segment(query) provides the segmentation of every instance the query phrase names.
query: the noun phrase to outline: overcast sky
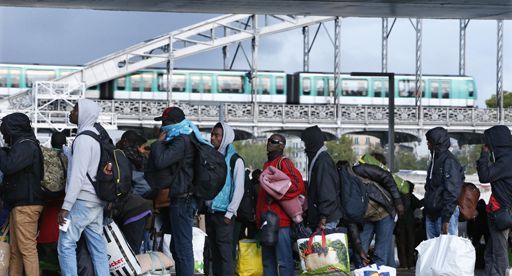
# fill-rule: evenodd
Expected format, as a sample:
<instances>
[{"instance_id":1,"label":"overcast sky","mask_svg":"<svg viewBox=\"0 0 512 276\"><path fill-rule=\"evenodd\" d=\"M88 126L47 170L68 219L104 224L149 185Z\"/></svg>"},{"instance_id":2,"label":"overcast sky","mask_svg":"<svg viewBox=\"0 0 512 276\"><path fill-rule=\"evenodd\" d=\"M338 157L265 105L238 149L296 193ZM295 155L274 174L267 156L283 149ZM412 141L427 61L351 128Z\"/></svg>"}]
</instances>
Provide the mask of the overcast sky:
<instances>
[{"instance_id":1,"label":"overcast sky","mask_svg":"<svg viewBox=\"0 0 512 276\"><path fill-rule=\"evenodd\" d=\"M193 14L128 12L58 9L13 8L0 7L0 62L75 65L80 65L151 38L217 16L210 14ZM381 19L365 18L343 18L341 26L341 72L360 71L380 71L381 57ZM496 49L497 21L470 21L467 31L467 51L466 74L475 77L479 93L478 105L483 106L485 100L496 92ZM423 74L458 74L458 20L423 20ZM283 70L290 73L302 70L302 40L301 29L262 38L258 66L262 70ZM389 72L415 74L415 33L408 19L398 19L389 40ZM333 49L330 41L322 29L310 57L310 71L333 71ZM180 60L175 65L180 68L222 68L222 55L220 49ZM504 62L504 90L512 90L512 21L505 21ZM235 69L245 69L249 68L241 55L235 64ZM332 22L326 26L333 33ZM249 43L245 50L250 51ZM312 27L311 38L314 32Z\"/></svg>"}]
</instances>

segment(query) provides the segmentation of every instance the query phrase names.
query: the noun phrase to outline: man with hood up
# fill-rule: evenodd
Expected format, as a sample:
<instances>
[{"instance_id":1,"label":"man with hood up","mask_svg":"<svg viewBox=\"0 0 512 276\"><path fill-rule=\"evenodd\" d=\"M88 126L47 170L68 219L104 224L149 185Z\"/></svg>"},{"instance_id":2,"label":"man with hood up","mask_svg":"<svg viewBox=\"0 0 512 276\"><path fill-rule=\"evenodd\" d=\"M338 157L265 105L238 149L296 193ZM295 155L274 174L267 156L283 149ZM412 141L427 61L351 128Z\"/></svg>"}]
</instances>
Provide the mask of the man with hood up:
<instances>
[{"instance_id":1,"label":"man with hood up","mask_svg":"<svg viewBox=\"0 0 512 276\"><path fill-rule=\"evenodd\" d=\"M437 127L429 130L426 134L429 149L431 153L431 161L428 168L425 188L424 209L426 216L426 226L427 238L430 239L437 237L442 234L458 235L458 220L459 214L458 203L458 199L464 180L464 172L455 156L449 151L450 141L447 130L441 127Z\"/></svg>"},{"instance_id":2,"label":"man with hood up","mask_svg":"<svg viewBox=\"0 0 512 276\"><path fill-rule=\"evenodd\" d=\"M13 113L2 118L0 130L6 143L9 147L0 149L0 171L4 172L3 189L4 201L7 207L11 209L10 214L10 248L9 275L22 275L24 270L27 276L38 276L40 272L36 237L37 239L38 221L43 208L43 193L40 183L44 174L42 154L37 140L32 130L29 118L23 113Z\"/></svg>"},{"instance_id":3,"label":"man with hood up","mask_svg":"<svg viewBox=\"0 0 512 276\"><path fill-rule=\"evenodd\" d=\"M58 248L59 261L62 275L77 275L77 260L76 253L77 243L83 233L85 237L96 275L109 275L109 266L106 251L106 245L103 235L103 216L104 202L98 198L94 187L88 176L95 180L101 156L100 145L94 138L88 135L79 135L85 131L91 131L99 135L98 131L94 126L98 118L100 111L98 104L88 99L80 99L69 114L69 121L78 126L77 135L72 146L72 155L68 162L68 177L65 190L66 195L58 217L59 225L69 224L67 231L60 231L59 235Z\"/></svg>"},{"instance_id":4,"label":"man with hood up","mask_svg":"<svg viewBox=\"0 0 512 276\"><path fill-rule=\"evenodd\" d=\"M234 217L244 194L245 168L243 160L237 154L233 144L235 133L231 126L222 122L218 122L213 128L211 134L211 143L215 149L225 156L225 160L227 167L226 181L223 187L214 199L205 203L208 209L206 216L206 229L213 258L213 275L218 276L227 276L234 275L233 241L234 223ZM236 158L236 161L232 162L232 158Z\"/></svg>"},{"instance_id":5,"label":"man with hood up","mask_svg":"<svg viewBox=\"0 0 512 276\"><path fill-rule=\"evenodd\" d=\"M305 129L301 136L301 138L305 145L305 149L308 159L308 183L307 187L308 203L308 210L307 215L309 227L313 229L335 229L342 215L340 199L340 182L335 164L331 156L327 153L327 149L324 144L325 137L320 128L316 125Z\"/></svg>"},{"instance_id":6,"label":"man with hood up","mask_svg":"<svg viewBox=\"0 0 512 276\"><path fill-rule=\"evenodd\" d=\"M508 209L512 208L512 170L509 168L512 163L512 136L508 127L503 125L500 125L489 128L484 132L485 144L482 148L481 156L477 162L477 169L480 183L491 183L492 193L487 206L487 210L491 218L493 214L504 208ZM485 260L485 267L487 275L505 275L506 271L509 266L508 253L508 244L507 240L511 229L506 229L501 231L496 228L494 219L489 219L489 225L490 237L486 246L484 258Z\"/></svg>"}]
</instances>

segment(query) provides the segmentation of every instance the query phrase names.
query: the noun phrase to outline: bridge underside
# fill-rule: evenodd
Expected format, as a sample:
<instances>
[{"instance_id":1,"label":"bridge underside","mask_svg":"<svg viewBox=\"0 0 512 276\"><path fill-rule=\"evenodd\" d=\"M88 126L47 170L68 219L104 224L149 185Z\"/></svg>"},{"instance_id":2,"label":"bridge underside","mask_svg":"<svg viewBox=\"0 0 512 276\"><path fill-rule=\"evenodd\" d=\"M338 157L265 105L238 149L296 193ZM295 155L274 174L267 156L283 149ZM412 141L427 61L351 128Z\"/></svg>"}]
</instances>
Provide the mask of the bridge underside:
<instances>
[{"instance_id":1,"label":"bridge underside","mask_svg":"<svg viewBox=\"0 0 512 276\"><path fill-rule=\"evenodd\" d=\"M86 0L65 1L59 0L5 0L0 2L1 6L32 7L88 9L105 10L169 12L206 13L224 14L229 13L311 15L319 15L353 17L400 17L456 19L461 18L484 19L512 19L512 1L490 0L408 0L403 1L385 0L320 0L275 0L271 1L251 0L140 0L123 1L117 0L92 1Z\"/></svg>"}]
</instances>

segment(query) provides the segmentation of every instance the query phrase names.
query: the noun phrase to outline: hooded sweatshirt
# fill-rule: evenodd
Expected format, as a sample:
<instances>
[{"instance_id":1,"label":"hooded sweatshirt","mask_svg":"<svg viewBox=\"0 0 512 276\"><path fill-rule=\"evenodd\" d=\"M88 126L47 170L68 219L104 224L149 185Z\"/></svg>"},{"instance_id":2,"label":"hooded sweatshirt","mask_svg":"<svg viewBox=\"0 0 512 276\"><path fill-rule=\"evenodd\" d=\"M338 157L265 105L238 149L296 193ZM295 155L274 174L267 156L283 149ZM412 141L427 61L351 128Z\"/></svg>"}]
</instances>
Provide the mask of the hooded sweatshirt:
<instances>
[{"instance_id":1,"label":"hooded sweatshirt","mask_svg":"<svg viewBox=\"0 0 512 276\"><path fill-rule=\"evenodd\" d=\"M491 183L492 193L491 199L495 198L498 202L500 206L504 206L508 208L512 208L512 171L510 168L510 164L512 164L512 136L508 127L503 125L499 125L489 128L484 132L485 142L489 149L489 152L482 151L481 155L477 163L477 168L479 179L481 183Z\"/></svg>"},{"instance_id":2,"label":"hooded sweatshirt","mask_svg":"<svg viewBox=\"0 0 512 276\"><path fill-rule=\"evenodd\" d=\"M225 217L230 219L236 214L244 193L245 177L245 168L243 160L239 158L236 160L234 168L231 168L231 158L236 152L232 143L233 143L235 136L233 128L224 122L221 122L223 132L223 136L218 151L225 156L225 159L227 167L227 173L226 182L224 186L217 196L212 200L210 207L212 211L226 212Z\"/></svg>"},{"instance_id":3,"label":"hooded sweatshirt","mask_svg":"<svg viewBox=\"0 0 512 276\"><path fill-rule=\"evenodd\" d=\"M98 104L88 99L80 99L78 102L79 113L78 118L78 127L77 136L74 141L72 147L72 156L69 160L68 169L68 177L66 185L66 194L62 208L69 211L73 206L77 199L86 201L103 203L96 195L95 189L87 176L87 174L95 181L101 155L99 143L94 138L87 135L79 135L86 130L99 134L99 133L94 127L94 123L97 121L100 111Z\"/></svg>"},{"instance_id":4,"label":"hooded sweatshirt","mask_svg":"<svg viewBox=\"0 0 512 276\"><path fill-rule=\"evenodd\" d=\"M458 199L464 180L464 173L462 168L454 155L449 151L450 141L447 130L441 127L437 127L428 131L426 134L427 141L431 144L431 162L428 168L425 189L425 195L424 202L426 214L433 219L437 219L440 215L444 224L449 221L456 208L458 203Z\"/></svg>"},{"instance_id":5,"label":"hooded sweatshirt","mask_svg":"<svg viewBox=\"0 0 512 276\"><path fill-rule=\"evenodd\" d=\"M41 152L37 141L30 124L30 120L25 114L19 113L13 113L2 118L2 122L1 129L11 138L7 142L11 148L2 148L0 151L0 169L5 175L3 192L5 204L10 208L17 206L30 205L40 205L44 203L43 198L43 192L40 184L43 174L43 161Z\"/></svg>"}]
</instances>

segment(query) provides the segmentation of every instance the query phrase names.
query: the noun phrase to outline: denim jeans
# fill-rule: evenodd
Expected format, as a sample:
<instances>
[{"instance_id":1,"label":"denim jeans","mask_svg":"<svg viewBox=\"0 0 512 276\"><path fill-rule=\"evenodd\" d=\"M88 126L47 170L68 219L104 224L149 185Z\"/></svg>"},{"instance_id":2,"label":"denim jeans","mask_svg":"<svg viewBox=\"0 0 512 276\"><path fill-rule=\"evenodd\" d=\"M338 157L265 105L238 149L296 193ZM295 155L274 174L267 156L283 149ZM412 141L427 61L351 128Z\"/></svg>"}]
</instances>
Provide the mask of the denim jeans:
<instances>
[{"instance_id":1,"label":"denim jeans","mask_svg":"<svg viewBox=\"0 0 512 276\"><path fill-rule=\"evenodd\" d=\"M294 267L292 251L292 245L290 229L289 226L285 228L280 228L278 233L279 237L276 246L266 247L268 246L262 246L262 257L264 273L264 276L274 276L278 275L283 276L294 276Z\"/></svg>"},{"instance_id":2,"label":"denim jeans","mask_svg":"<svg viewBox=\"0 0 512 276\"><path fill-rule=\"evenodd\" d=\"M176 276L189 276L194 275L194 260L192 242L193 235L192 232L194 217L197 207L197 203L195 197L185 198L171 199L169 208L170 226L170 232L172 236L171 240L170 249L175 262Z\"/></svg>"},{"instance_id":3,"label":"denim jeans","mask_svg":"<svg viewBox=\"0 0 512 276\"><path fill-rule=\"evenodd\" d=\"M106 245L106 242L103 236L103 205L99 203L77 200L70 211L67 218L71 221L67 232L60 231L59 235L58 248L59 262L63 276L69 275L73 276L77 275L77 261L76 252L77 242L83 232L87 241L87 245L94 267L95 275L109 275L109 268Z\"/></svg>"},{"instance_id":4,"label":"denim jeans","mask_svg":"<svg viewBox=\"0 0 512 276\"><path fill-rule=\"evenodd\" d=\"M442 219L443 218L439 217L436 219L432 219L428 216L426 216L425 219L425 224L427 236L428 239L431 239L440 236L441 232L442 224ZM459 207L456 207L456 208L449 221L448 234L453 235L458 235L458 225L459 211Z\"/></svg>"},{"instance_id":5,"label":"denim jeans","mask_svg":"<svg viewBox=\"0 0 512 276\"><path fill-rule=\"evenodd\" d=\"M363 231L361 235L361 241L364 252L368 252L369 247L372 240L375 234L375 255L373 261L378 265L384 265L392 267L396 266L394 255L393 239L392 237L395 223L393 217L389 215L384 218L378 221L374 222L367 222L364 224Z\"/></svg>"}]
</instances>

